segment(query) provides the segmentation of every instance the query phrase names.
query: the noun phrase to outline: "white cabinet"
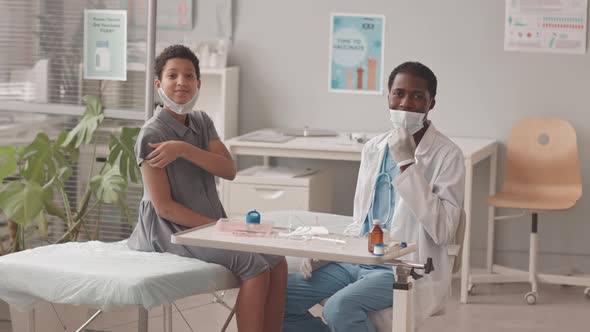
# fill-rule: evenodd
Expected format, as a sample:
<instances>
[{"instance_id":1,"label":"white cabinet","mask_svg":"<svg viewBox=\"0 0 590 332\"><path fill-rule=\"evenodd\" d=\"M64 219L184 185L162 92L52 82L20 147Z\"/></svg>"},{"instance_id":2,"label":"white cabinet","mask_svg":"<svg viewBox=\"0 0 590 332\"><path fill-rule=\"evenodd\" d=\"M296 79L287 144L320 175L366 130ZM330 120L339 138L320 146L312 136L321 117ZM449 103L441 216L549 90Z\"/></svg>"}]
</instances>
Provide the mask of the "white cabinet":
<instances>
[{"instance_id":1,"label":"white cabinet","mask_svg":"<svg viewBox=\"0 0 590 332\"><path fill-rule=\"evenodd\" d=\"M324 172L319 172L300 177L286 178L248 175L249 168L240 172L233 181L222 181L223 187L223 204L229 217L243 217L247 212L255 209L261 212L283 210L302 210L318 212L330 212L332 203L331 180L330 175Z\"/></svg>"}]
</instances>

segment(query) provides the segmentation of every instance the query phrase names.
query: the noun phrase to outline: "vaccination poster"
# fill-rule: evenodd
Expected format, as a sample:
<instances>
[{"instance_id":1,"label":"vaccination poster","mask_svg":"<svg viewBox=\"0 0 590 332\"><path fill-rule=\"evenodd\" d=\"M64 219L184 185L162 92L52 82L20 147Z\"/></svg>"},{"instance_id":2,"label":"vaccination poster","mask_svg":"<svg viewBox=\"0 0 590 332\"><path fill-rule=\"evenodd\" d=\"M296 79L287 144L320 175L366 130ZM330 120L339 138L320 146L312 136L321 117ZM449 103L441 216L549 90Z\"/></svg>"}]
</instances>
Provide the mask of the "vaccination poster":
<instances>
[{"instance_id":1,"label":"vaccination poster","mask_svg":"<svg viewBox=\"0 0 590 332\"><path fill-rule=\"evenodd\" d=\"M382 94L384 46L384 33L385 17L381 15L332 14L331 19L329 73L329 91L336 92L374 94Z\"/></svg>"},{"instance_id":2,"label":"vaccination poster","mask_svg":"<svg viewBox=\"0 0 590 332\"><path fill-rule=\"evenodd\" d=\"M588 0L505 0L505 21L504 50L511 51L580 54L585 54L586 50L587 20L587 14Z\"/></svg>"},{"instance_id":3,"label":"vaccination poster","mask_svg":"<svg viewBox=\"0 0 590 332\"><path fill-rule=\"evenodd\" d=\"M125 81L127 70L127 10L84 10L84 79L109 80L114 80Z\"/></svg>"}]
</instances>

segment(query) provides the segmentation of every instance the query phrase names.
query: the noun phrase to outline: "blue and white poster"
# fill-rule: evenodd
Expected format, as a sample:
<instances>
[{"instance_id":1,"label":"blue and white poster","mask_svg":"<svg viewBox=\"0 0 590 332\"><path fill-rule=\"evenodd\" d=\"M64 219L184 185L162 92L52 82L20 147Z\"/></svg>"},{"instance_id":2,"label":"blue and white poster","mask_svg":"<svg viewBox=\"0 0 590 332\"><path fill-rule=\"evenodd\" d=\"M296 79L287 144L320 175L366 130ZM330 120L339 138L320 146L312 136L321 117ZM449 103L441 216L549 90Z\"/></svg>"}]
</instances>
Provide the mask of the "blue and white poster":
<instances>
[{"instance_id":1,"label":"blue and white poster","mask_svg":"<svg viewBox=\"0 0 590 332\"><path fill-rule=\"evenodd\" d=\"M331 15L329 80L329 90L333 92L340 92L374 94L383 94L383 81L384 35L385 17L381 15L333 14Z\"/></svg>"},{"instance_id":2,"label":"blue and white poster","mask_svg":"<svg viewBox=\"0 0 590 332\"><path fill-rule=\"evenodd\" d=\"M84 79L107 80L113 80L126 81L127 67L127 11L123 10L84 10Z\"/></svg>"}]
</instances>

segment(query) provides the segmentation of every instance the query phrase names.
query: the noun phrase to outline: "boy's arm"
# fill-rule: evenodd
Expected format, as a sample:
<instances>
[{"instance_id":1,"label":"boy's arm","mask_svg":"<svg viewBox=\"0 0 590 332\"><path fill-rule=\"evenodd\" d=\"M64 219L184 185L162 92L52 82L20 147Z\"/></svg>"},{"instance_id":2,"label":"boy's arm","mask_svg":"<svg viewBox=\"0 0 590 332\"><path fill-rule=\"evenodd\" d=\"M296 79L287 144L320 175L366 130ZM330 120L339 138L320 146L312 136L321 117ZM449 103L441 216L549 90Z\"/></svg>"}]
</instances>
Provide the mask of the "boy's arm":
<instances>
[{"instance_id":1,"label":"boy's arm","mask_svg":"<svg viewBox=\"0 0 590 332\"><path fill-rule=\"evenodd\" d=\"M179 157L183 158L202 168L213 175L229 180L234 180L236 173L236 166L234 161L224 144L219 139L209 140L209 151L201 149L191 144L181 141L167 141L159 143L150 143L149 146L156 149L147 156L146 160L149 165L156 168L163 168Z\"/></svg>"},{"instance_id":2,"label":"boy's arm","mask_svg":"<svg viewBox=\"0 0 590 332\"><path fill-rule=\"evenodd\" d=\"M212 174L228 180L233 180L235 177L237 172L235 163L229 152L223 142L219 139L209 140L209 151L200 149L191 145L192 149L187 149L185 154L182 157L188 160Z\"/></svg>"},{"instance_id":3,"label":"boy's arm","mask_svg":"<svg viewBox=\"0 0 590 332\"><path fill-rule=\"evenodd\" d=\"M148 162L143 162L140 168L142 173L144 184L147 188L151 196L151 200L154 205L156 212L158 216L176 224L188 227L195 227L210 223L215 221L196 212L173 200L167 175L165 168L157 168L150 166Z\"/></svg>"}]
</instances>

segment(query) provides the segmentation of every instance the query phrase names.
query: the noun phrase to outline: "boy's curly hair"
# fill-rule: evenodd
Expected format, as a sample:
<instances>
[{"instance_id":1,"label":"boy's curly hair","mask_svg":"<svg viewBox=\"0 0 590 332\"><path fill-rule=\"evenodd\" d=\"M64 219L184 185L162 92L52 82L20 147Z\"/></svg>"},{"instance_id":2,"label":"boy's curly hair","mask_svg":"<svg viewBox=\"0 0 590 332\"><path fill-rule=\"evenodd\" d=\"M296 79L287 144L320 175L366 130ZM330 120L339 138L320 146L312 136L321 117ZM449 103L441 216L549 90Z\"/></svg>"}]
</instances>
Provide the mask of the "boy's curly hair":
<instances>
[{"instance_id":1,"label":"boy's curly hair","mask_svg":"<svg viewBox=\"0 0 590 332\"><path fill-rule=\"evenodd\" d=\"M162 71L166 63L169 59L177 58L186 59L192 62L194 66L197 80L200 80L200 74L199 61L195 54L186 46L177 44L169 46L162 51L155 59L155 74L157 79L161 80Z\"/></svg>"}]
</instances>

